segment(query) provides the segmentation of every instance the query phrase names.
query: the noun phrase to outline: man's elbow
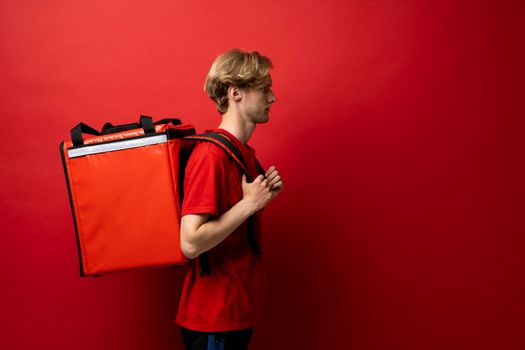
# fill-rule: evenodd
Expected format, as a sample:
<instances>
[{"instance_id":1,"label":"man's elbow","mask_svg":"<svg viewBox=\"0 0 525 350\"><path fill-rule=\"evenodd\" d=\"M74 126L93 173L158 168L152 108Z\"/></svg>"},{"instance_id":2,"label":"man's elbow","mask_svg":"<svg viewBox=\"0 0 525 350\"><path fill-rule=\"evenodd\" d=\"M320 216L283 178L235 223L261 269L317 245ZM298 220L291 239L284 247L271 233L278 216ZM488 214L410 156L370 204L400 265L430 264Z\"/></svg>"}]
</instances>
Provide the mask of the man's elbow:
<instances>
[{"instance_id":1,"label":"man's elbow","mask_svg":"<svg viewBox=\"0 0 525 350\"><path fill-rule=\"evenodd\" d=\"M193 259L197 257L199 254L198 250L196 246L188 242L187 240L183 239L182 234L181 235L181 250L184 255L189 259Z\"/></svg>"},{"instance_id":2,"label":"man's elbow","mask_svg":"<svg viewBox=\"0 0 525 350\"><path fill-rule=\"evenodd\" d=\"M201 247L195 242L198 234L197 232L202 225L209 219L209 214L201 214L195 215L191 214L183 216L181 220L180 233L180 241L181 249L184 255L189 259L193 259L200 255L203 251Z\"/></svg>"},{"instance_id":3,"label":"man's elbow","mask_svg":"<svg viewBox=\"0 0 525 350\"><path fill-rule=\"evenodd\" d=\"M181 249L184 255L189 259L194 259L202 253L202 248L195 243L194 239L197 233L188 227L181 226L180 237L180 243Z\"/></svg>"}]
</instances>

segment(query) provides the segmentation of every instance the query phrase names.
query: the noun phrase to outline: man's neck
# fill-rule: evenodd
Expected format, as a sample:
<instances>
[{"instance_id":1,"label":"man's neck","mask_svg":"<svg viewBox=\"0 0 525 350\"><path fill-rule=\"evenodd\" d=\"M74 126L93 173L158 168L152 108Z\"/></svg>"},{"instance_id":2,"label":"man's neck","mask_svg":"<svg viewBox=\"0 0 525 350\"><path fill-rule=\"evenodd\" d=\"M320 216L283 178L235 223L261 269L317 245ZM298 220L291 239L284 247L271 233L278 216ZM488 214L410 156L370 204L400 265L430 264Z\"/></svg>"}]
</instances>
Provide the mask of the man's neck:
<instances>
[{"instance_id":1,"label":"man's neck","mask_svg":"<svg viewBox=\"0 0 525 350\"><path fill-rule=\"evenodd\" d=\"M255 129L256 124L252 122L246 122L239 118L234 117L225 113L222 117L222 123L217 127L227 131L234 135L242 144L246 145L248 141Z\"/></svg>"}]
</instances>

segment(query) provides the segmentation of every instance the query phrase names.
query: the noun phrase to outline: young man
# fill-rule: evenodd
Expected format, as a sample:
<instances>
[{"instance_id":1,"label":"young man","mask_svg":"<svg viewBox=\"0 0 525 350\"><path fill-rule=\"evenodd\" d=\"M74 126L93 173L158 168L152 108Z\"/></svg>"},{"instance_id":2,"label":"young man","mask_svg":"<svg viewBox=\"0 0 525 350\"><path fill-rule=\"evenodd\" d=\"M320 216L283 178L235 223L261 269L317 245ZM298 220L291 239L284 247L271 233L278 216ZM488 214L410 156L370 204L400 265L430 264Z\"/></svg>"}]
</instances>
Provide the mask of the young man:
<instances>
[{"instance_id":1,"label":"young man","mask_svg":"<svg viewBox=\"0 0 525 350\"><path fill-rule=\"evenodd\" d=\"M272 166L265 171L258 166L254 150L247 143L258 124L268 122L270 107L277 100L271 89L272 82L269 71L272 66L271 60L257 52L245 52L238 49L232 49L217 57L212 65L205 82L205 90L214 102L222 118L219 127L205 132L217 132L230 139L241 154L247 167L249 177L254 180L249 182L238 166L223 149L209 142L199 142L195 147L188 161L185 174L181 227L181 246L184 253L189 259L194 259L185 279L176 321L180 325L185 348L194 350L219 349L247 349L254 326L259 318L265 294L265 275L262 255L254 253L248 237L251 229L257 245L261 247L261 219L263 208L282 191L284 184L276 168ZM210 273L201 275L199 261L205 251Z\"/></svg>"}]
</instances>

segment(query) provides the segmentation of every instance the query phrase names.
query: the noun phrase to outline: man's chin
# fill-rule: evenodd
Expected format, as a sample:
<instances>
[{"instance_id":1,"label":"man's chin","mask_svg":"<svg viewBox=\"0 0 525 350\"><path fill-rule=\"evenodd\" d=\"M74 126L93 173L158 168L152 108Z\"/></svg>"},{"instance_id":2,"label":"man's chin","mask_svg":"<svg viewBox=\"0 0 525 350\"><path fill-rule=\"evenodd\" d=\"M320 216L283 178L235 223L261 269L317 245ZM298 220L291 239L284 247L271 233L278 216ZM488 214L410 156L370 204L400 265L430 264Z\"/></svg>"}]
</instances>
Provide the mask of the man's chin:
<instances>
[{"instance_id":1,"label":"man's chin","mask_svg":"<svg viewBox=\"0 0 525 350\"><path fill-rule=\"evenodd\" d=\"M269 120L270 119L268 114L266 112L265 115L261 116L256 122L258 124L263 124L268 122Z\"/></svg>"}]
</instances>

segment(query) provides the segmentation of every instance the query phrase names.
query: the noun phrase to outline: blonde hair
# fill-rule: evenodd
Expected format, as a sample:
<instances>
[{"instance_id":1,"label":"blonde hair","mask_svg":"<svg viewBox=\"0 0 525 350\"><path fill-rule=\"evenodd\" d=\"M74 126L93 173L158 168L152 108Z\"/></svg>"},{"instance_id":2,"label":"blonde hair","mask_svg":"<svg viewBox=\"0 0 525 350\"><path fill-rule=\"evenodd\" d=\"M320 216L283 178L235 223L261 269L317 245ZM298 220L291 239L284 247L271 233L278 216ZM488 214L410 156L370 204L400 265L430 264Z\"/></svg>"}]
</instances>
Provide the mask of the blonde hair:
<instances>
[{"instance_id":1,"label":"blonde hair","mask_svg":"<svg viewBox=\"0 0 525 350\"><path fill-rule=\"evenodd\" d=\"M205 80L204 89L212 100L216 103L216 107L220 114L224 114L228 110L229 103L227 94L229 86L235 86L242 89L251 89L255 86L261 83L268 74L273 65L270 59L256 51L250 52L246 52L239 49L235 48L227 51L217 57L211 67Z\"/></svg>"}]
</instances>

